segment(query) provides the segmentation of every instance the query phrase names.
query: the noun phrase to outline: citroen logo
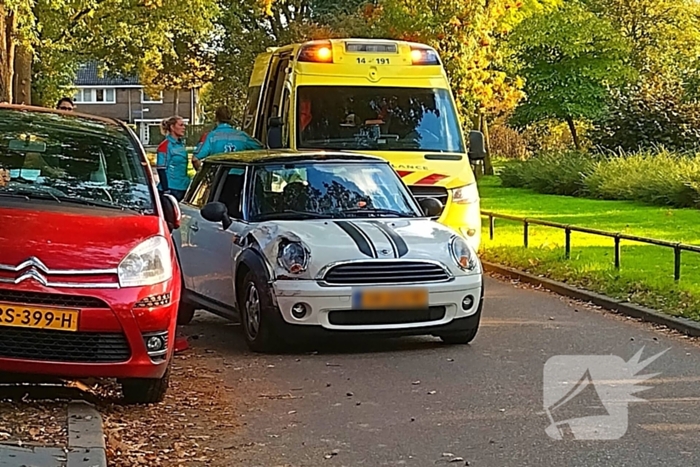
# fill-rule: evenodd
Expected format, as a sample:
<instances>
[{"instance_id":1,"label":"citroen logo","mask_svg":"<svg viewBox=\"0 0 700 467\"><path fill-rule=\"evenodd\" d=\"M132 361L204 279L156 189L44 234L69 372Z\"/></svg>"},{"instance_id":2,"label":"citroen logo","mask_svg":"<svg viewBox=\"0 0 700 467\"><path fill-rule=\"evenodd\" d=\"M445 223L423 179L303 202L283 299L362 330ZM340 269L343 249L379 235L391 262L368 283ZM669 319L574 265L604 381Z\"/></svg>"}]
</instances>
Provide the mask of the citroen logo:
<instances>
[{"instance_id":1,"label":"citroen logo","mask_svg":"<svg viewBox=\"0 0 700 467\"><path fill-rule=\"evenodd\" d=\"M15 283L20 283L24 281L29 279L33 279L45 286L47 285L47 281L45 277L33 267L30 270L18 277L15 281Z\"/></svg>"},{"instance_id":2,"label":"citroen logo","mask_svg":"<svg viewBox=\"0 0 700 467\"><path fill-rule=\"evenodd\" d=\"M33 256L18 265L15 269L16 273L20 271L27 268L37 269L45 273L49 271L47 267L37 258Z\"/></svg>"},{"instance_id":3,"label":"citroen logo","mask_svg":"<svg viewBox=\"0 0 700 467\"><path fill-rule=\"evenodd\" d=\"M2 266L0 269L11 272L15 272L18 275L13 282L17 284L29 279L33 279L44 285L47 285L47 281L44 274L48 273L48 268L37 258L32 256L15 267L9 266Z\"/></svg>"}]
</instances>

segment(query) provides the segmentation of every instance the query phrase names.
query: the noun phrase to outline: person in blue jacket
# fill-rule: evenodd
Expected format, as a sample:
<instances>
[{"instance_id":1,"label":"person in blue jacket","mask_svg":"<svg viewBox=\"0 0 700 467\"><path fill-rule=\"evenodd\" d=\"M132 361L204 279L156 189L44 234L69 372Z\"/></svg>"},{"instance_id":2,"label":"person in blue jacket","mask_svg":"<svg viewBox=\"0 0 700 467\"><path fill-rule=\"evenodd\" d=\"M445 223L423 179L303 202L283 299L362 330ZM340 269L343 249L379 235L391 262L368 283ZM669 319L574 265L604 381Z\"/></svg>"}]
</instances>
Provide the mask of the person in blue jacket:
<instances>
[{"instance_id":1,"label":"person in blue jacket","mask_svg":"<svg viewBox=\"0 0 700 467\"><path fill-rule=\"evenodd\" d=\"M184 138L186 126L183 119L178 116L173 116L161 122L161 133L165 136L165 140L157 147L157 154L156 167L160 182L158 188L161 192L173 195L179 202L183 199L186 191L190 183L190 179L188 173L188 155L185 144Z\"/></svg>"},{"instance_id":2,"label":"person in blue jacket","mask_svg":"<svg viewBox=\"0 0 700 467\"><path fill-rule=\"evenodd\" d=\"M225 106L218 107L215 113L216 127L207 134L204 141L194 153L192 161L195 169L199 170L202 160L211 155L216 154L248 150L263 149L263 145L258 141L240 130L234 128L231 123L232 119L231 111Z\"/></svg>"}]
</instances>

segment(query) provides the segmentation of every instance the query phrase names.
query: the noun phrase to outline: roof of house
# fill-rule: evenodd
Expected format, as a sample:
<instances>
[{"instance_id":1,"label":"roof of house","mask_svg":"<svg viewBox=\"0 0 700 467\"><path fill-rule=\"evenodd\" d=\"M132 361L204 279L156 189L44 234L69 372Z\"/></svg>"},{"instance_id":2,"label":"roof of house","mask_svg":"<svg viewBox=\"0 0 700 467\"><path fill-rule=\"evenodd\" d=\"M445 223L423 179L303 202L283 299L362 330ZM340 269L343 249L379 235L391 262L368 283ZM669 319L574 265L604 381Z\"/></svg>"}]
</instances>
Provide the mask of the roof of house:
<instances>
[{"instance_id":1,"label":"roof of house","mask_svg":"<svg viewBox=\"0 0 700 467\"><path fill-rule=\"evenodd\" d=\"M92 85L99 86L139 85L138 76L124 76L116 74L107 73L101 74L99 68L98 63L94 62L90 62L80 66L77 72L77 76L75 81L75 85L80 86L88 86Z\"/></svg>"}]
</instances>

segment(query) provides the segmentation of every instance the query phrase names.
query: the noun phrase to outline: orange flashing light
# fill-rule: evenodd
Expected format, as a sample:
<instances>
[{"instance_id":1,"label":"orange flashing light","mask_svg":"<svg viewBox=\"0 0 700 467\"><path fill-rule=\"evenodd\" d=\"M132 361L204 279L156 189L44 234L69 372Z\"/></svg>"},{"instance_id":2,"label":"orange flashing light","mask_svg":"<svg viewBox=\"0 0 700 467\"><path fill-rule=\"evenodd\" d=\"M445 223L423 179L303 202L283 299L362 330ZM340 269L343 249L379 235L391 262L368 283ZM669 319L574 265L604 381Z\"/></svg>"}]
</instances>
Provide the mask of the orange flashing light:
<instances>
[{"instance_id":1,"label":"orange flashing light","mask_svg":"<svg viewBox=\"0 0 700 467\"><path fill-rule=\"evenodd\" d=\"M330 48L328 47L320 47L317 52L316 55L320 61L327 61L332 58L332 52Z\"/></svg>"},{"instance_id":2,"label":"orange flashing light","mask_svg":"<svg viewBox=\"0 0 700 467\"><path fill-rule=\"evenodd\" d=\"M439 57L437 53L434 49L426 47L411 47L411 59L413 65L440 65Z\"/></svg>"},{"instance_id":3,"label":"orange flashing light","mask_svg":"<svg viewBox=\"0 0 700 467\"><path fill-rule=\"evenodd\" d=\"M299 53L298 60L300 62L333 63L333 55L330 42L324 42L322 43L311 43L302 47Z\"/></svg>"}]
</instances>

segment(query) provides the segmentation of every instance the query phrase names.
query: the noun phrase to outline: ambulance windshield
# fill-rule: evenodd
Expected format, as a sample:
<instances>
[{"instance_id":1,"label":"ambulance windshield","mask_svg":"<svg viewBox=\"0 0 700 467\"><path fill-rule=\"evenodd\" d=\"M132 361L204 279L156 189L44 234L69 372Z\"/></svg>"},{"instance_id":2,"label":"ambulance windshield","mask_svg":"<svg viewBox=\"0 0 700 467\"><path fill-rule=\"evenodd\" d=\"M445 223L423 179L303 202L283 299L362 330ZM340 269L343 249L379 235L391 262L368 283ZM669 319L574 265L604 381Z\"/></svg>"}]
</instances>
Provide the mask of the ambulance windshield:
<instances>
[{"instance_id":1,"label":"ambulance windshield","mask_svg":"<svg viewBox=\"0 0 700 467\"><path fill-rule=\"evenodd\" d=\"M447 90L439 89L369 86L304 86L298 88L297 115L297 147L306 149L418 151L465 153L458 117Z\"/></svg>"}]
</instances>

